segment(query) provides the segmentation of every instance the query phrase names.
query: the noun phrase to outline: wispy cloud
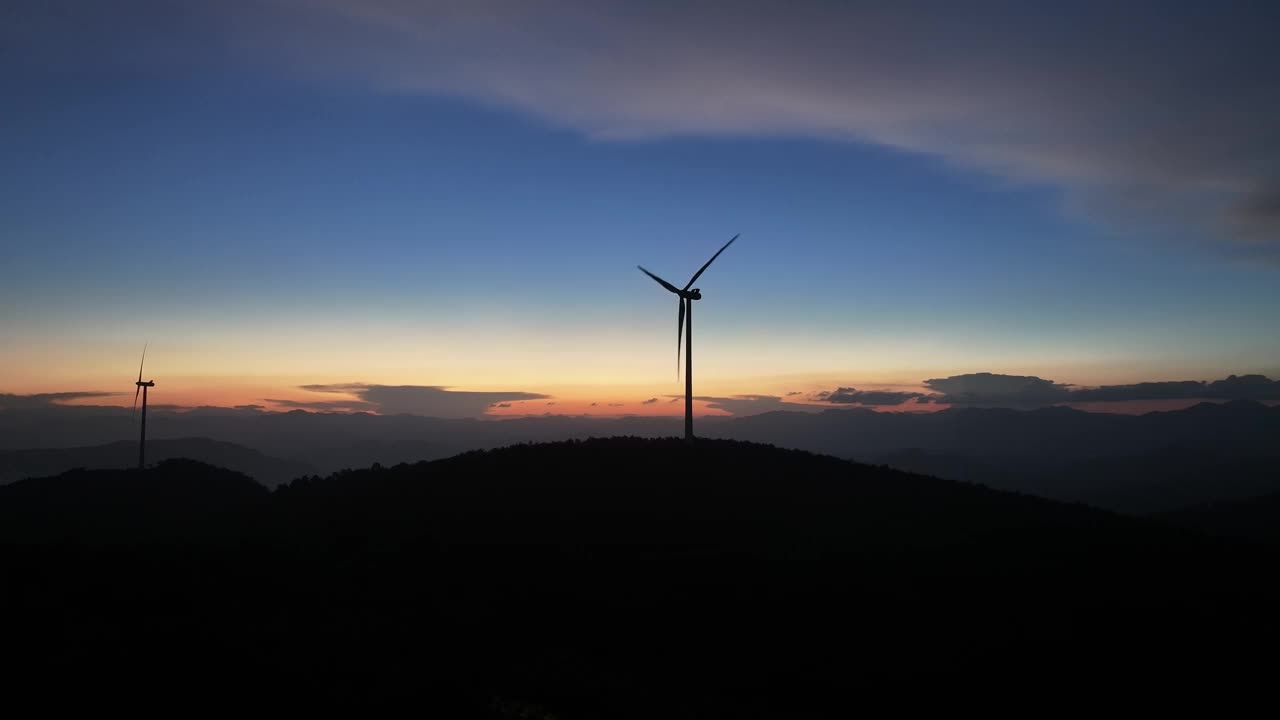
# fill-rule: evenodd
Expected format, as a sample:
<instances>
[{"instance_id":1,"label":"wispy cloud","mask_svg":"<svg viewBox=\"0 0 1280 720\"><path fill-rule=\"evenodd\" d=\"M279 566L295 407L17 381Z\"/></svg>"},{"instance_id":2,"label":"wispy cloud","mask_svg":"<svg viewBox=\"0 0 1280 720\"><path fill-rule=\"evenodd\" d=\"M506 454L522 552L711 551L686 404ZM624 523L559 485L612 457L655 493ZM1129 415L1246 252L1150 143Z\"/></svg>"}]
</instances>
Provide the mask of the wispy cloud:
<instances>
[{"instance_id":1,"label":"wispy cloud","mask_svg":"<svg viewBox=\"0 0 1280 720\"><path fill-rule=\"evenodd\" d=\"M84 399L114 397L124 395L124 393L91 391L72 391L66 392L32 394L26 395L0 393L0 409L29 409L50 407L61 405L69 401Z\"/></svg>"},{"instance_id":2,"label":"wispy cloud","mask_svg":"<svg viewBox=\"0 0 1280 720\"><path fill-rule=\"evenodd\" d=\"M263 401L277 407L293 410L302 410L314 412L336 412L340 413L363 412L374 412L377 408L373 404L355 400L317 401L301 401L288 399L264 398Z\"/></svg>"},{"instance_id":3,"label":"wispy cloud","mask_svg":"<svg viewBox=\"0 0 1280 720\"><path fill-rule=\"evenodd\" d=\"M736 416L745 416L777 411L817 412L823 408L810 404L788 402L779 396L756 394L745 394L725 397L707 396L696 396L695 399L706 402L708 408L727 412Z\"/></svg>"},{"instance_id":4,"label":"wispy cloud","mask_svg":"<svg viewBox=\"0 0 1280 720\"><path fill-rule=\"evenodd\" d=\"M365 411L387 414L410 414L440 417L480 417L494 404L547 399L547 395L527 392L489 391L463 391L451 390L444 386L401 385L397 386L358 383L303 385L300 389L319 393L348 395L346 399L317 401L273 400L267 401L283 407L344 412Z\"/></svg>"},{"instance_id":5,"label":"wispy cloud","mask_svg":"<svg viewBox=\"0 0 1280 720\"><path fill-rule=\"evenodd\" d=\"M913 399L921 398L924 393L905 391L885 391L867 390L861 391L851 387L840 387L833 391L823 391L816 394L815 399L834 404L853 404L875 406L883 406L898 405Z\"/></svg>"},{"instance_id":6,"label":"wispy cloud","mask_svg":"<svg viewBox=\"0 0 1280 720\"><path fill-rule=\"evenodd\" d=\"M450 94L527 111L597 138L625 139L688 134L788 134L878 144L934 157L1002 179L1057 188L1067 204L1126 221L1139 218L1173 228L1190 221L1211 235L1241 241L1241 246L1275 258L1280 242L1280 144L1275 143L1274 118L1280 115L1280 93L1275 82L1274 2L1195 3L1082 1L1045 8L1039 3L946 3L915 0L893 3L633 3L622 0L499 0L476 3L408 3L397 0L296 0L273 22L258 22L247 32L263 46L312 73L318 66L390 89Z\"/></svg>"}]
</instances>

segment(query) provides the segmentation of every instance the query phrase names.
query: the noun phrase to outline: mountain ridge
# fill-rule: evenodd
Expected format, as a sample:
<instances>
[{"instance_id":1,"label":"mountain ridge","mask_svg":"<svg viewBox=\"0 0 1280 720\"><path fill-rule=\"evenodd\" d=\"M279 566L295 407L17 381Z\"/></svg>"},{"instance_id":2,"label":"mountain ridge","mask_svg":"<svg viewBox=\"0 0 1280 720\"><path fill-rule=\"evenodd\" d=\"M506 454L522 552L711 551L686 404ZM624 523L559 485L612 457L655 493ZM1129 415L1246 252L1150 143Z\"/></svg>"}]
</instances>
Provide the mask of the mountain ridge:
<instances>
[{"instance_id":1,"label":"mountain ridge","mask_svg":"<svg viewBox=\"0 0 1280 720\"><path fill-rule=\"evenodd\" d=\"M312 474L317 471L307 463L278 459L253 448L230 442L201 437L150 438L147 445L148 462L153 463L175 458L192 459L244 473L270 488L302 475ZM54 475L76 468L94 469L127 468L136 466L138 449L137 441L123 440L100 445L59 448L36 448L16 450L0 450L0 485L31 477Z\"/></svg>"}]
</instances>

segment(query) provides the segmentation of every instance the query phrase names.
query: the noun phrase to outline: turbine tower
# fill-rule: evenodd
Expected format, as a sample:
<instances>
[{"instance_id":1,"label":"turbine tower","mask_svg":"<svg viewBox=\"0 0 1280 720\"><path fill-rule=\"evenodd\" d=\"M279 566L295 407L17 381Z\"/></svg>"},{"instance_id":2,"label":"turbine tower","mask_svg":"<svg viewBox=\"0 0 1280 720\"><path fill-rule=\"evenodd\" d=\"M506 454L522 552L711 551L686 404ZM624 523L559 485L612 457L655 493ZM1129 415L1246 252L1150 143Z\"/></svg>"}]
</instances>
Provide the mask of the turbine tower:
<instances>
[{"instance_id":1,"label":"turbine tower","mask_svg":"<svg viewBox=\"0 0 1280 720\"><path fill-rule=\"evenodd\" d=\"M134 411L136 415L139 392L141 394L142 405L139 450L138 468L143 469L145 461L146 420L147 404L147 389L155 385L154 381L143 381L142 376L145 359L146 346L144 345L138 378L135 384L137 388L135 392Z\"/></svg>"},{"instance_id":2,"label":"turbine tower","mask_svg":"<svg viewBox=\"0 0 1280 720\"><path fill-rule=\"evenodd\" d=\"M699 289L691 287L716 258L738 238L736 234L708 260L693 276L683 289L679 289L641 266L637 266L641 271L653 279L669 291L677 295L679 303L677 339L677 378L679 373L679 359L681 336L683 332L685 343L685 440L690 443L694 440L693 429L692 351L692 303L702 297Z\"/></svg>"}]
</instances>

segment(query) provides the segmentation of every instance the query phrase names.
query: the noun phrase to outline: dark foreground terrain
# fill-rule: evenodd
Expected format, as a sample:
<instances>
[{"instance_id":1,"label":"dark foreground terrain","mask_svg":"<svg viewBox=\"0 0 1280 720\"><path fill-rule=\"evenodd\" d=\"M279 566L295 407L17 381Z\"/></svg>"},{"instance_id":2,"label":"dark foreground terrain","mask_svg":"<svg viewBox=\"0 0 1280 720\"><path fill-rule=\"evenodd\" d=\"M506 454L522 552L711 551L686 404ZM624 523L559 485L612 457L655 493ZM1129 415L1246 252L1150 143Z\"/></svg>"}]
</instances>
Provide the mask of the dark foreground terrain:
<instances>
[{"instance_id":1,"label":"dark foreground terrain","mask_svg":"<svg viewBox=\"0 0 1280 720\"><path fill-rule=\"evenodd\" d=\"M196 462L171 460L144 471L75 471L0 487L0 540L6 679L92 688L95 702L173 697L187 706L268 695L291 702L391 705L405 701L429 716L515 718L845 717L867 693L903 683L919 690L959 675L993 688L1028 680L1068 693L1149 673L1166 678L1269 673L1278 637L1274 549L1089 509L772 447L736 442L617 438L513 447L431 462L299 480L271 492L244 476Z\"/></svg>"}]
</instances>

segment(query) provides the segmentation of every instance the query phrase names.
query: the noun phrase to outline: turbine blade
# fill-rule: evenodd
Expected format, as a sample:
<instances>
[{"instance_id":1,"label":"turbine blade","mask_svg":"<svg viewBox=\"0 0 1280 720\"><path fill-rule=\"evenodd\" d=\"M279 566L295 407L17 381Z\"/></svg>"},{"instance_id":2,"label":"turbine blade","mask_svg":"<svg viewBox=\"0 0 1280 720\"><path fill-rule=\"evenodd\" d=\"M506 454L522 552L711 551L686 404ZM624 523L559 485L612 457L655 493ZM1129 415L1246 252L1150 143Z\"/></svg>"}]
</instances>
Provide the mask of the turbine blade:
<instances>
[{"instance_id":1,"label":"turbine blade","mask_svg":"<svg viewBox=\"0 0 1280 720\"><path fill-rule=\"evenodd\" d=\"M140 362L139 373L138 378L138 382L142 382L143 367L145 360L145 355L147 347L147 344L144 344L144 349L142 354L142 358Z\"/></svg>"},{"instance_id":2,"label":"turbine blade","mask_svg":"<svg viewBox=\"0 0 1280 720\"><path fill-rule=\"evenodd\" d=\"M677 341L677 362L676 366L677 372L677 380L679 380L680 374L680 353L683 334L685 315L685 306L686 300L683 298L679 298L678 324Z\"/></svg>"},{"instance_id":3,"label":"turbine blade","mask_svg":"<svg viewBox=\"0 0 1280 720\"><path fill-rule=\"evenodd\" d=\"M739 236L737 233L733 238L732 238L705 263L694 275L684 289L684 290L688 290L698 278L724 250L728 248Z\"/></svg>"},{"instance_id":4,"label":"turbine blade","mask_svg":"<svg viewBox=\"0 0 1280 720\"><path fill-rule=\"evenodd\" d=\"M671 292L674 293L679 294L680 291L674 286L649 271L641 266L637 265L638 269L639 269Z\"/></svg>"},{"instance_id":5,"label":"turbine blade","mask_svg":"<svg viewBox=\"0 0 1280 720\"><path fill-rule=\"evenodd\" d=\"M138 398L141 391L141 386L137 386L135 392L135 398L133 406L133 415L136 421L136 416L137 404Z\"/></svg>"}]
</instances>

